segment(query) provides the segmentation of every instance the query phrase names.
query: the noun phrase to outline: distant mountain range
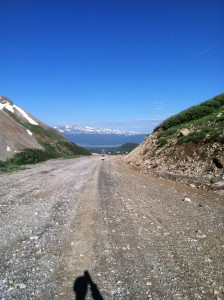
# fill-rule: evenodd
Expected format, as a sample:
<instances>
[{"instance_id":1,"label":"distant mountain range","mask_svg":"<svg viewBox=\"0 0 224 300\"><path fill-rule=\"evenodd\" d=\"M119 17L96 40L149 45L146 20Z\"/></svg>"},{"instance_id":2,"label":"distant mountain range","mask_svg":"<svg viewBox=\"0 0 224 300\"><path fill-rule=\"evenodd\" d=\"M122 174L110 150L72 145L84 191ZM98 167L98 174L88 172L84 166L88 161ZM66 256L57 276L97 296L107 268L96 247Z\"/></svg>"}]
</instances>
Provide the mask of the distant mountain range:
<instances>
[{"instance_id":1,"label":"distant mountain range","mask_svg":"<svg viewBox=\"0 0 224 300\"><path fill-rule=\"evenodd\" d=\"M60 131L67 139L76 144L85 147L89 148L96 147L111 147L118 146L122 145L126 143L135 143L139 144L144 140L147 134L131 131L100 128L95 128L87 126L75 125L68 124L64 125L61 125L53 127Z\"/></svg>"},{"instance_id":2,"label":"distant mountain range","mask_svg":"<svg viewBox=\"0 0 224 300\"><path fill-rule=\"evenodd\" d=\"M65 125L61 125L53 127L63 133L80 134L110 134L125 135L129 136L133 135L137 135L141 134L141 133L134 131L119 130L102 128L95 128L87 126L81 125L73 125L67 124Z\"/></svg>"},{"instance_id":3,"label":"distant mountain range","mask_svg":"<svg viewBox=\"0 0 224 300\"><path fill-rule=\"evenodd\" d=\"M146 135L141 133L122 130L103 129L88 127L90 126L76 126L72 125L56 126L55 129L48 126L4 96L0 96L0 161L5 161L10 158L11 158L29 148L34 149L38 149L38 156L42 150L45 157L59 157L73 155L87 155L91 152L79 146L82 146L88 148L110 146L120 146L126 143L141 143L144 139Z\"/></svg>"}]
</instances>

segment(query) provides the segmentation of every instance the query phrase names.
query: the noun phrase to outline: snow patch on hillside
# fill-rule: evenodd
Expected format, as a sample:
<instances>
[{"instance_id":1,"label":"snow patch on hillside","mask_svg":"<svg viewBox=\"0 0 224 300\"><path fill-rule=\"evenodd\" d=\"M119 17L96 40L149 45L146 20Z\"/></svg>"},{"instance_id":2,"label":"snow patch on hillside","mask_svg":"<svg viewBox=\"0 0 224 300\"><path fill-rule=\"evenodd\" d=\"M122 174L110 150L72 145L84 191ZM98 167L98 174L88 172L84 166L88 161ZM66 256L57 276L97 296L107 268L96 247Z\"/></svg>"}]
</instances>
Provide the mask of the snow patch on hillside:
<instances>
[{"instance_id":1,"label":"snow patch on hillside","mask_svg":"<svg viewBox=\"0 0 224 300\"><path fill-rule=\"evenodd\" d=\"M31 131L27 129L28 134L32 136L32 132Z\"/></svg>"},{"instance_id":2,"label":"snow patch on hillside","mask_svg":"<svg viewBox=\"0 0 224 300\"><path fill-rule=\"evenodd\" d=\"M31 117L28 117L30 116L19 107L15 105L12 106L14 107L22 114L24 118L26 118L29 122L30 123L34 125L38 125L38 123L34 121Z\"/></svg>"},{"instance_id":3,"label":"snow patch on hillside","mask_svg":"<svg viewBox=\"0 0 224 300\"><path fill-rule=\"evenodd\" d=\"M5 108L13 113L14 113L14 110L11 104L7 102L3 103L0 103L0 109L1 111L4 107Z\"/></svg>"},{"instance_id":4,"label":"snow patch on hillside","mask_svg":"<svg viewBox=\"0 0 224 300\"><path fill-rule=\"evenodd\" d=\"M13 105L7 101L6 100L2 100L4 101L0 102L0 110L3 110L4 108L8 110L13 113L15 113L14 107L16 109L17 109L28 122L34 125L38 125L38 123L31 118L26 112L19 107L14 104ZM3 97L0 97L0 101L1 99Z\"/></svg>"}]
</instances>

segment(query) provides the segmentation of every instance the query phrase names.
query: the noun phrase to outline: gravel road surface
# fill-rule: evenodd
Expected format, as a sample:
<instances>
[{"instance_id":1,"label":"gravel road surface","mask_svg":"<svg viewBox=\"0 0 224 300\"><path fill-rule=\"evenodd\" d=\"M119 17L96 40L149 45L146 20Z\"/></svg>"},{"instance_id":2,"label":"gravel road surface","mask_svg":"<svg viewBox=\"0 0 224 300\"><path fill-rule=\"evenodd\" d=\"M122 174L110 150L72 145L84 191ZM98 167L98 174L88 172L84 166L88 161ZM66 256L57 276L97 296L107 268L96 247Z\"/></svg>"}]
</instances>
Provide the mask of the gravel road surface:
<instances>
[{"instance_id":1,"label":"gravel road surface","mask_svg":"<svg viewBox=\"0 0 224 300\"><path fill-rule=\"evenodd\" d=\"M144 174L129 168L121 157L106 157L103 162L98 155L76 159L51 161L31 166L28 169L13 173L0 175L0 261L0 299L100 299L109 299L132 300L136 299L171 300L205 299L218 300L224 299L224 232L223 228L224 218L224 197L210 192L206 192L183 184Z\"/></svg>"}]
</instances>

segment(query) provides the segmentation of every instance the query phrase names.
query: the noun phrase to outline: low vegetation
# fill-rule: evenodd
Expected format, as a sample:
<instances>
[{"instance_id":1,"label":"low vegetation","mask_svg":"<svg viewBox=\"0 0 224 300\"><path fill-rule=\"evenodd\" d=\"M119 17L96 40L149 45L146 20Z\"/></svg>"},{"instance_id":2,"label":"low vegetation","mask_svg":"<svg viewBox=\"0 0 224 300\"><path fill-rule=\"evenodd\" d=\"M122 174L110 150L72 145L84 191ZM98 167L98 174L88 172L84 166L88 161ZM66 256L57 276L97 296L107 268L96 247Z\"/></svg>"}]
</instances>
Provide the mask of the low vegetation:
<instances>
[{"instance_id":1,"label":"low vegetation","mask_svg":"<svg viewBox=\"0 0 224 300\"><path fill-rule=\"evenodd\" d=\"M57 144L55 148L49 144L45 144L45 150L37 149L25 149L21 152L17 153L11 158L3 162L2 160L0 163L0 172L9 172L17 170L23 168L24 165L33 164L45 161L51 159L62 158L66 159L67 158L72 158L77 157L83 155L88 155L92 154L86 149L66 141L56 143ZM68 148L69 150L71 152L68 152Z\"/></svg>"},{"instance_id":2,"label":"low vegetation","mask_svg":"<svg viewBox=\"0 0 224 300\"><path fill-rule=\"evenodd\" d=\"M43 150L39 149L29 149L27 148L22 151L15 154L14 156L3 162L0 162L0 172L9 172L17 170L23 168L22 166L29 164L33 164L45 161L50 159L63 158L72 158L80 156L91 155L91 152L87 149L78 146L68 141L55 130L50 128L38 125L26 124L25 123L25 127L30 130L34 134L36 138L43 147Z\"/></svg>"},{"instance_id":3,"label":"low vegetation","mask_svg":"<svg viewBox=\"0 0 224 300\"><path fill-rule=\"evenodd\" d=\"M23 142L23 136L19 137L21 140L21 144L16 141L15 149L20 150L14 156L5 161L0 162L0 172L12 171L17 169L24 165L37 163L45 161L49 159L62 158L68 158L75 157L83 155L91 155L90 151L84 148L80 147L69 141L58 131L40 122L38 125L31 124L27 119L19 114L20 113L13 112L8 109L4 110L12 120L13 119L16 122L18 126L23 127L32 136L32 140L37 142L39 145L36 149L32 148L25 148L27 144ZM14 104L9 99L5 98L5 99L10 105ZM16 128L16 124L10 119L11 124ZM29 145L32 147L32 141ZM23 151L20 147L24 147ZM41 148L42 145L42 149L37 149L37 148ZM37 145L35 142L33 145Z\"/></svg>"},{"instance_id":4,"label":"low vegetation","mask_svg":"<svg viewBox=\"0 0 224 300\"><path fill-rule=\"evenodd\" d=\"M155 128L154 132L159 132L158 137L158 141L160 148L168 144L175 139L177 144L182 144L187 142L200 143L208 143L218 141L224 144L224 93L217 96L196 106L194 106L180 113L169 118L163 122ZM185 136L180 134L181 130L185 128L189 129L189 134Z\"/></svg>"},{"instance_id":5,"label":"low vegetation","mask_svg":"<svg viewBox=\"0 0 224 300\"><path fill-rule=\"evenodd\" d=\"M25 149L19 153L16 153L13 157L6 161L6 163L15 165L19 165L34 164L36 163L45 161L49 159L58 158L59 156L60 155L56 153L58 152L52 151L52 152L44 150L36 149Z\"/></svg>"},{"instance_id":6,"label":"low vegetation","mask_svg":"<svg viewBox=\"0 0 224 300\"><path fill-rule=\"evenodd\" d=\"M221 94L196 106L191 107L185 110L180 113L173 116L167 119L158 126L156 127L154 131L156 131L160 129L162 129L166 130L170 128L184 123L189 122L200 119L204 117L212 114L223 108L224 104L224 94Z\"/></svg>"}]
</instances>

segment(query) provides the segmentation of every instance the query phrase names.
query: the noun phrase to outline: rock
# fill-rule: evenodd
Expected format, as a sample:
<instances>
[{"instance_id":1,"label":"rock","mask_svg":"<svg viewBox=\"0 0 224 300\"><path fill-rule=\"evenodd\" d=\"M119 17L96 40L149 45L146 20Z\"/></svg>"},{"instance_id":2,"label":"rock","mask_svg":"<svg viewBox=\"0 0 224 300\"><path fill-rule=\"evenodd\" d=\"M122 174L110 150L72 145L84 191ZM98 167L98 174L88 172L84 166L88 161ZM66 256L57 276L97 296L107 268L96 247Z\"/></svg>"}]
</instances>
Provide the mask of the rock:
<instances>
[{"instance_id":1,"label":"rock","mask_svg":"<svg viewBox=\"0 0 224 300\"><path fill-rule=\"evenodd\" d=\"M183 136L187 136L191 133L190 132L187 128L183 128L185 129L180 130L180 134Z\"/></svg>"},{"instance_id":2,"label":"rock","mask_svg":"<svg viewBox=\"0 0 224 300\"><path fill-rule=\"evenodd\" d=\"M33 240L37 240L38 238L38 236L31 236L30 239Z\"/></svg>"},{"instance_id":3,"label":"rock","mask_svg":"<svg viewBox=\"0 0 224 300\"><path fill-rule=\"evenodd\" d=\"M189 198L185 197L183 201L191 203L193 201Z\"/></svg>"},{"instance_id":4,"label":"rock","mask_svg":"<svg viewBox=\"0 0 224 300\"><path fill-rule=\"evenodd\" d=\"M223 168L223 164L219 158L215 157L214 159L213 157L213 162L216 166L218 168Z\"/></svg>"},{"instance_id":5,"label":"rock","mask_svg":"<svg viewBox=\"0 0 224 300\"><path fill-rule=\"evenodd\" d=\"M172 146L173 145L176 145L177 143L177 138L173 138L171 141Z\"/></svg>"},{"instance_id":6,"label":"rock","mask_svg":"<svg viewBox=\"0 0 224 300\"><path fill-rule=\"evenodd\" d=\"M212 185L214 186L219 187L224 187L224 180L216 182Z\"/></svg>"},{"instance_id":7,"label":"rock","mask_svg":"<svg viewBox=\"0 0 224 300\"><path fill-rule=\"evenodd\" d=\"M194 184L190 184L190 187L195 188L196 186Z\"/></svg>"},{"instance_id":8,"label":"rock","mask_svg":"<svg viewBox=\"0 0 224 300\"><path fill-rule=\"evenodd\" d=\"M28 286L23 283L22 283L20 284L19 285L20 290L21 289L24 289Z\"/></svg>"},{"instance_id":9,"label":"rock","mask_svg":"<svg viewBox=\"0 0 224 300\"><path fill-rule=\"evenodd\" d=\"M206 238L206 235L202 234L203 235L197 235L197 238L202 239Z\"/></svg>"}]
</instances>

